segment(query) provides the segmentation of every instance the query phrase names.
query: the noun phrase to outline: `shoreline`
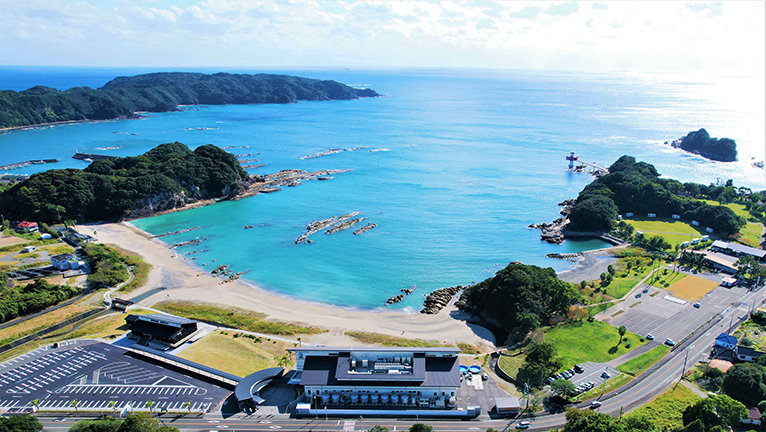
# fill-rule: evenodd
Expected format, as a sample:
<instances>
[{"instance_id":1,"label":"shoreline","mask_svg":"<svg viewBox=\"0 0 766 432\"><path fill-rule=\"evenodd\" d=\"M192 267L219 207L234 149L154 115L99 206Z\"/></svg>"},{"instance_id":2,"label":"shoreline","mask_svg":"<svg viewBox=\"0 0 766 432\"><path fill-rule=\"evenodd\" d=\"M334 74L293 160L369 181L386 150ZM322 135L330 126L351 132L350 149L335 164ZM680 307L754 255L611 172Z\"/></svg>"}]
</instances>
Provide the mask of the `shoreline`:
<instances>
[{"instance_id":1,"label":"shoreline","mask_svg":"<svg viewBox=\"0 0 766 432\"><path fill-rule=\"evenodd\" d=\"M160 240L151 239L149 234L128 223L82 225L83 232L94 231L99 242L114 244L140 255L152 265L146 285L130 293L126 298L136 298L156 290L161 290L138 301L139 305L150 306L164 300L184 300L219 304L237 307L263 313L271 320L302 323L329 330L325 333L303 337L310 343L332 345L362 345L359 341L343 334L348 330L373 332L411 339L432 340L451 343L464 342L476 345L486 351L494 347L494 338L488 329L467 322L472 317L449 304L438 315L431 315L393 310L364 310L302 301L272 293L254 284L238 280L220 285L221 279L202 271L181 259Z\"/></svg>"}]
</instances>

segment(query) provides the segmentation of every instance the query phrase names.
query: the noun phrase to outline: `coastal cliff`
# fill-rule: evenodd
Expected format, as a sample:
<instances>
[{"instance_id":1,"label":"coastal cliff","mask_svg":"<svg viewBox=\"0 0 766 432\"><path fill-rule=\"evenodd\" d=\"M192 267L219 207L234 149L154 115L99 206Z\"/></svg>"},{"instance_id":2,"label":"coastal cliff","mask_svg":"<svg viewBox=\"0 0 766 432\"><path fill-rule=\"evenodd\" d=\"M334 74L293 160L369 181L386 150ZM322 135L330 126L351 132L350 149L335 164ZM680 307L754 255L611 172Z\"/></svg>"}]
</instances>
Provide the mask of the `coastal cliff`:
<instances>
[{"instance_id":1,"label":"coastal cliff","mask_svg":"<svg viewBox=\"0 0 766 432\"><path fill-rule=\"evenodd\" d=\"M727 162L737 161L736 141L728 138L711 138L707 131L703 127L698 131L693 131L682 137L669 143L665 142L675 148L680 148L685 151L699 155L712 160Z\"/></svg>"},{"instance_id":2,"label":"coastal cliff","mask_svg":"<svg viewBox=\"0 0 766 432\"><path fill-rule=\"evenodd\" d=\"M168 73L154 73L113 79L99 89L77 87L62 91L42 86L36 86L20 92L8 90L0 92L0 129L56 122L86 120L103 120L136 117L136 112L162 112L173 111L180 105L206 104L210 105L233 104L290 103L302 101L346 100L380 96L373 89L356 89L332 80L321 80L283 75L259 74L254 75L221 73L212 74L172 72Z\"/></svg>"}]
</instances>

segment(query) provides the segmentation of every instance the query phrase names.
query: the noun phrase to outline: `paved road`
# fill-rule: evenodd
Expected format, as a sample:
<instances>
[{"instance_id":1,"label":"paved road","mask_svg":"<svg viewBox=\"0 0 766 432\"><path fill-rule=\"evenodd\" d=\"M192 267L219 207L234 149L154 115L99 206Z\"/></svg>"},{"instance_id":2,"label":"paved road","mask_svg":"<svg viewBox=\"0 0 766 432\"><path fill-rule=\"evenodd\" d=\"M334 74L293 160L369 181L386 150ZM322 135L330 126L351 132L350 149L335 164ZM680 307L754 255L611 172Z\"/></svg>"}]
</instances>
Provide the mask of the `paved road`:
<instances>
[{"instance_id":1,"label":"paved road","mask_svg":"<svg viewBox=\"0 0 766 432\"><path fill-rule=\"evenodd\" d=\"M622 406L626 412L639 406L678 383L684 366L684 359L688 354L688 368L701 358L706 357L717 335L727 327L732 315L736 320L746 318L747 312L735 308L722 312L720 322L704 332L697 334L693 340L680 347L666 358L657 369L638 378L630 388L606 395L602 400L600 411L616 415ZM167 424L186 430L206 430L229 429L261 431L285 430L306 431L310 430L347 431L360 431L376 424L386 426L392 431L404 431L415 422L411 419L400 420L384 419L298 419L272 416L264 417L239 415L224 419L218 414L202 417L171 417L164 420ZM482 431L492 427L503 430L506 426L514 427L515 421L503 420L476 420L468 422L419 419L423 422L432 425L435 429L443 432L477 430ZM560 427L566 422L562 413L529 419L533 430L545 430L555 427ZM53 418L45 417L40 419L47 431L65 432L77 418L69 416L64 422L56 422ZM766 295L766 290L754 293L747 293L741 301L752 302L754 298L760 304Z\"/></svg>"}]
</instances>

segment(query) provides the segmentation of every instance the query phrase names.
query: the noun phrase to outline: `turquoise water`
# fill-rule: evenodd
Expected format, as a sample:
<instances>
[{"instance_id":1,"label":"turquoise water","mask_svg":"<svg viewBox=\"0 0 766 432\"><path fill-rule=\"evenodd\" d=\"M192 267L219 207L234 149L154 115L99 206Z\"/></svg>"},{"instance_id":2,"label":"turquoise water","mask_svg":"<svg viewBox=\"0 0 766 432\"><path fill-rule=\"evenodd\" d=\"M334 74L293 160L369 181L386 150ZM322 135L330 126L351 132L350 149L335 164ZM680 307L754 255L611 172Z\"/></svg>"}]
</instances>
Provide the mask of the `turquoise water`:
<instances>
[{"instance_id":1,"label":"turquoise water","mask_svg":"<svg viewBox=\"0 0 766 432\"><path fill-rule=\"evenodd\" d=\"M132 222L153 235L201 225L204 229L163 238L168 244L199 238L203 243L177 249L183 258L209 270L223 263L246 273L243 278L276 293L307 300L352 307L375 308L402 289L416 284L418 290L394 308L420 309L423 295L436 288L482 280L513 260L564 270L570 263L545 258L545 253L578 251L603 246L599 241L568 242L559 246L540 242L538 231L525 228L528 224L558 218L557 202L573 197L591 180L590 175L567 173L565 157L571 149L587 161L607 165L626 152L656 165L661 174L682 180L706 183L733 178L736 184L766 190L763 172L749 166L750 155L763 158L763 111L747 111L727 99L713 104L704 97L713 84L674 77L619 76L501 71L279 71L369 86L388 97L353 101L315 102L281 105L191 107L183 112L157 114L145 119L73 125L0 134L0 165L28 159L32 148L36 157L57 157L61 163L14 171L22 173L53 167L84 167L84 162L70 159L75 149L122 146L103 153L135 156L163 142L180 141L193 148L206 143L234 147L233 154L251 153L267 166L251 173L269 173L284 169L353 169L328 181L312 181L279 192ZM715 135L737 139L742 162L728 164L712 162L668 148L661 143L703 126ZM46 71L0 73L0 88L23 89L32 74L62 89L69 85L102 85L109 77L134 71ZM365 219L358 227L331 235L313 234L313 244L293 244L308 222L358 210ZM299 157L335 147L348 148L360 146L370 148L305 160ZM371 221L377 228L355 237L352 230ZM184 253L205 249L210 251L191 255ZM211 130L190 130L186 128L218 128Z\"/></svg>"}]
</instances>

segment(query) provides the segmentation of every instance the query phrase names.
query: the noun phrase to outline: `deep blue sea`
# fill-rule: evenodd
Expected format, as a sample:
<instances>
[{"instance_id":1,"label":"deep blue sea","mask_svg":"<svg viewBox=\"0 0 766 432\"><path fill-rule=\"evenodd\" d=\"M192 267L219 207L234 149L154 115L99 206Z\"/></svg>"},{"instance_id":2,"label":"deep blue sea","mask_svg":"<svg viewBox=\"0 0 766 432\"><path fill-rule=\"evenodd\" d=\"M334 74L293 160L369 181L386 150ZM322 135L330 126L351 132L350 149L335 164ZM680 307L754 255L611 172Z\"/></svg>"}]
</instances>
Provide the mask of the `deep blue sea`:
<instances>
[{"instance_id":1,"label":"deep blue sea","mask_svg":"<svg viewBox=\"0 0 766 432\"><path fill-rule=\"evenodd\" d=\"M359 308L380 308L386 299L413 285L419 288L395 308L419 309L424 295L437 288L483 280L513 260L563 270L572 264L544 257L546 253L579 251L603 246L598 240L551 245L540 241L538 231L525 228L528 224L558 218L558 202L575 196L593 178L567 171L565 157L572 150L585 161L608 165L625 153L654 164L664 176L710 184L732 178L736 185L766 190L765 171L750 167L751 158L764 159L764 111L761 95L733 91L744 83L761 89L759 81L741 77L694 77L686 75L628 75L482 70L265 70L342 82L350 85L370 87L387 97L350 101L312 102L284 105L198 106L171 113L153 114L143 119L76 124L0 134L0 165L37 158L58 158L58 164L36 165L12 172L31 173L50 168L83 168L86 162L70 159L76 150L125 156L140 154L163 142L180 141L192 148L210 142L237 154L252 153L265 167L249 172L265 174L285 169L353 169L328 181L312 181L274 193L136 221L132 224L155 235L201 225L205 229L163 238L168 243L204 238L200 245L178 248L179 255L208 271L220 264L230 264L233 271L248 271L243 278L270 291L305 300ZM99 87L112 78L157 70L0 67L0 89L22 90L38 84L64 89L75 86ZM740 162L715 163L662 144L704 126L714 136L726 136L738 141ZM366 219L359 226L331 235L313 234L313 244L293 244L309 222L355 211ZM332 148L361 147L369 148L304 160L300 157ZM378 227L357 237L351 231L371 221ZM184 255L205 248L208 252Z\"/></svg>"}]
</instances>

